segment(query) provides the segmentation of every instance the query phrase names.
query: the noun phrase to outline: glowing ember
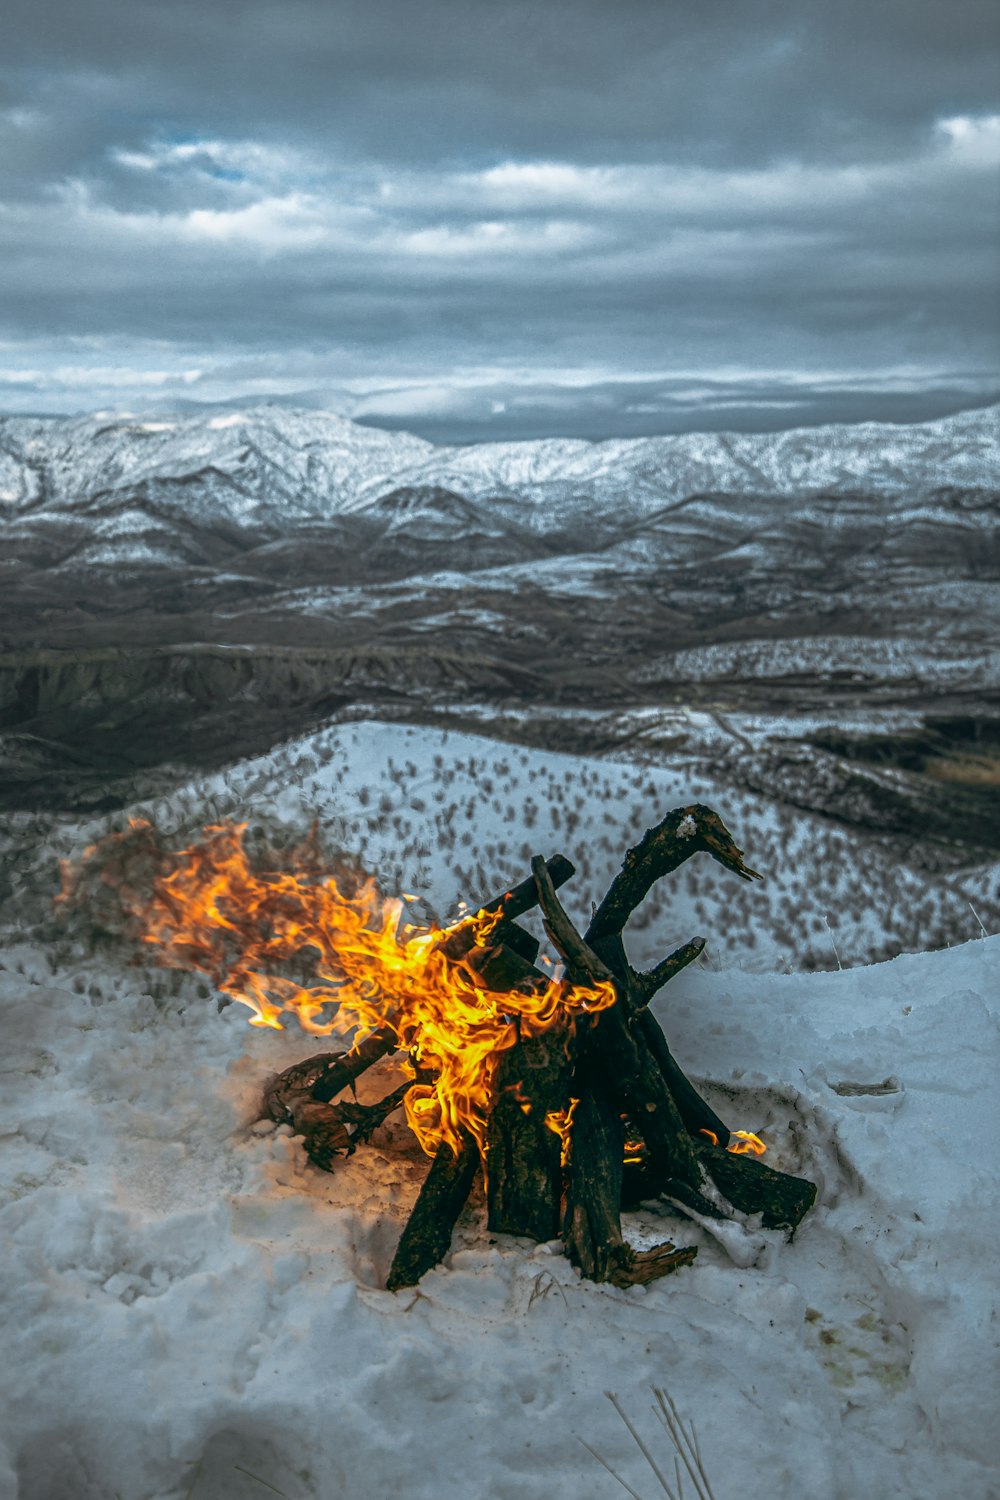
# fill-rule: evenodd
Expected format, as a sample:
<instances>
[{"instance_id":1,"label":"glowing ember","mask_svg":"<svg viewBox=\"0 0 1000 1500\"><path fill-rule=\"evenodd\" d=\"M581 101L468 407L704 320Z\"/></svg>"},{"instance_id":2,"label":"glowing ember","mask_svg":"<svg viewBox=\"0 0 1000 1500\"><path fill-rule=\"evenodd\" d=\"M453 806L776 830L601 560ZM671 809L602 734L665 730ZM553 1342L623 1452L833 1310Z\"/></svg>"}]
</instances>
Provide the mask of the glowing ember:
<instances>
[{"instance_id":1,"label":"glowing ember","mask_svg":"<svg viewBox=\"0 0 1000 1500\"><path fill-rule=\"evenodd\" d=\"M485 948L504 913L480 911L447 930L407 925L405 942L400 933L401 901L382 898L371 877L347 895L333 876L319 868L315 849L292 870L259 872L251 867L242 839L247 825L221 824L207 827L201 839L177 854L160 850L151 824L134 820L128 832L87 850L79 867L64 866L61 901L74 901L87 865L96 859L103 885L112 887L139 934L163 966L200 971L210 975L219 990L250 1009L250 1025L283 1029L282 1016L293 1014L304 1029L316 1035L356 1032L355 1042L386 1025L395 1033L413 1077L418 1069L436 1075L433 1082L416 1082L404 1100L408 1122L429 1155L445 1140L458 1152L463 1130L471 1132L482 1149L492 1084L499 1057L517 1038L534 1036L581 1013L606 1009L616 1000L612 984L572 985L553 978L538 987L496 993L483 988L472 968L440 951L443 939L468 928L474 948ZM111 846L142 850L154 860L151 895L124 868L114 875L101 860ZM300 983L275 971L303 965L309 963L308 983Z\"/></svg>"},{"instance_id":2,"label":"glowing ember","mask_svg":"<svg viewBox=\"0 0 1000 1500\"><path fill-rule=\"evenodd\" d=\"M739 1155L750 1154L757 1156L765 1154L767 1148L764 1142L756 1135L750 1132L742 1131L733 1131L727 1149L730 1153ZM701 1128L700 1133L706 1136L714 1146L719 1144L717 1135L711 1129Z\"/></svg>"},{"instance_id":3,"label":"glowing ember","mask_svg":"<svg viewBox=\"0 0 1000 1500\"><path fill-rule=\"evenodd\" d=\"M510 1093L524 1115L529 1117L533 1107L531 1099L523 1092L523 1080L519 1080L506 1088L506 1092Z\"/></svg>"},{"instance_id":4,"label":"glowing ember","mask_svg":"<svg viewBox=\"0 0 1000 1500\"><path fill-rule=\"evenodd\" d=\"M632 1164L641 1163L644 1159L645 1146L641 1139L629 1137L625 1140L623 1148L624 1152L623 1159L624 1164Z\"/></svg>"}]
</instances>

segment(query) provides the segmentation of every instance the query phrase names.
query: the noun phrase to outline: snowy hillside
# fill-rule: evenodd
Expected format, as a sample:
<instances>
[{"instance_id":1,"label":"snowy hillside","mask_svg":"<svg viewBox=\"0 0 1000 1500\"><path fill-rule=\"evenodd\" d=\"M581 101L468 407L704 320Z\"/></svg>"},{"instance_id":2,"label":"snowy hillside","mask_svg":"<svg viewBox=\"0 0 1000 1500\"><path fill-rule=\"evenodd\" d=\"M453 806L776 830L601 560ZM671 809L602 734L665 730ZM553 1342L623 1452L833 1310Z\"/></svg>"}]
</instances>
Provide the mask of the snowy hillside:
<instances>
[{"instance_id":1,"label":"snowy hillside","mask_svg":"<svg viewBox=\"0 0 1000 1500\"><path fill-rule=\"evenodd\" d=\"M698 799L716 807L764 881L753 886L718 880L714 868L693 861L652 893L629 930L630 951L638 967L648 967L699 932L709 937L706 965L747 971L825 969L958 942L1000 928L1000 869L983 859L941 872L902 857L896 840L845 828L738 787L694 758L667 766L547 752L453 731L364 721L322 730L133 803L122 811L84 821L48 812L10 817L0 829L0 900L10 922L37 924L49 906L56 857L69 858L131 815L150 819L176 844L192 839L206 823L228 818L265 829L276 842L297 841L316 818L326 843L360 859L390 893L406 890L421 897L420 911L441 921L455 915L460 901L479 902L524 878L533 854L563 852L578 870L562 895L580 922L606 889L625 851L665 809ZM55 941L62 929L45 916L44 934Z\"/></svg>"},{"instance_id":2,"label":"snowy hillside","mask_svg":"<svg viewBox=\"0 0 1000 1500\"><path fill-rule=\"evenodd\" d=\"M317 1050L308 1036L250 1029L236 1005L219 1012L204 981L130 966L130 951L58 923L29 877L49 880L55 853L80 848L96 829L64 820L18 823L20 891L0 933L6 1072L0 1187L5 1343L0 1421L1 1500L613 1500L622 1491L584 1442L645 1500L662 1492L604 1391L613 1390L668 1476L674 1451L651 1415L651 1387L666 1387L684 1418L693 1418L716 1500L990 1500L994 1494L992 1138L1000 937L876 966L815 975L687 970L661 994L658 1014L682 1064L740 1125L763 1135L773 1164L814 1179L818 1204L794 1238L726 1225L718 1237L649 1205L625 1222L637 1245L664 1238L699 1247L695 1265L649 1287L626 1291L582 1282L554 1246L487 1235L476 1197L460 1222L452 1252L414 1294L381 1289L401 1227L427 1166L395 1118L331 1176L307 1164L300 1139L259 1119L261 1087L270 1073ZM493 764L501 752L460 738L419 742L403 730L340 731L177 793L146 810L179 832L195 815L233 812L249 798L264 817L298 817L303 804L324 797L329 821L358 837L391 878L394 862L443 899L453 870L466 863L474 883L494 880L520 853L513 843L592 849L575 882L582 903L618 857L622 833L649 822L677 787L668 775L631 789L600 764L570 766L568 757ZM634 940L659 957L697 914L712 943L770 916L767 898L754 914L729 920L734 881L707 860L688 866L699 880L700 912L688 890L675 910L671 892ZM801 861L808 847L769 843L750 806L726 810L753 864L770 872L772 855ZM490 810L486 821L456 807L474 795ZM594 836L603 820L616 844L614 860Z\"/></svg>"}]
</instances>

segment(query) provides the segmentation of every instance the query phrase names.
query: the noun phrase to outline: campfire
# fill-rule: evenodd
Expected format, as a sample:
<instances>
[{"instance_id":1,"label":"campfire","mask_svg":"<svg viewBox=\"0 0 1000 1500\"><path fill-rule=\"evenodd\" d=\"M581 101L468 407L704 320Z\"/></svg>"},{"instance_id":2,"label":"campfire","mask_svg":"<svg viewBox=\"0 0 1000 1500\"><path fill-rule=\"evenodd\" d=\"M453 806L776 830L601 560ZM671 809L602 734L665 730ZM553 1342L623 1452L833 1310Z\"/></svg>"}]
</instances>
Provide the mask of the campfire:
<instances>
[{"instance_id":1,"label":"campfire","mask_svg":"<svg viewBox=\"0 0 1000 1500\"><path fill-rule=\"evenodd\" d=\"M312 839L274 870L249 857L243 824L215 825L187 850L168 852L150 823L138 820L64 869L61 903L82 906L98 891L126 914L131 930L164 966L206 972L221 993L249 1008L251 1025L281 1029L289 1015L313 1035L343 1037L343 1049L313 1055L268 1082L262 1102L266 1115L302 1135L310 1160L326 1171L355 1150L400 1106L431 1165L399 1244L387 1282L390 1289L413 1285L449 1251L453 1229L480 1169L484 1175L489 1229L544 1242L559 1237L583 1276L624 1286L650 1281L694 1260L696 1250L667 1243L640 1253L625 1243L620 1213L647 1199L667 1200L682 1216L710 1220L758 1215L762 1227L794 1230L815 1199L815 1185L765 1166L759 1137L725 1125L680 1069L649 1003L661 988L704 950L698 937L643 974L632 969L621 938L629 918L656 881L702 851L744 880L756 879L717 813L697 803L671 812L634 847L581 935L556 894L575 872L564 856L532 859L530 876L450 927L425 927L409 919L411 898L383 899L373 879L329 871ZM392 1053L399 1058L404 1080L380 1100L362 1105L352 1091L361 1074ZM517 921L536 905L562 964L544 971L537 940Z\"/></svg>"}]
</instances>

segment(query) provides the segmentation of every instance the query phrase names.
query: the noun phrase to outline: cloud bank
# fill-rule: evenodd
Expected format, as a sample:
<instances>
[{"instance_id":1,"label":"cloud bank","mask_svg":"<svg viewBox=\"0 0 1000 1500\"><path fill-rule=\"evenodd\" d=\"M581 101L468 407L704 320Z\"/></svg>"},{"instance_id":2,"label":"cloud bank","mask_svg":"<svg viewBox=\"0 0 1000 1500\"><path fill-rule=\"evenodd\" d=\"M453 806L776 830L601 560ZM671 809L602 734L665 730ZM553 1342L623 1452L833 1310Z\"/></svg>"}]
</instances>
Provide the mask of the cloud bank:
<instances>
[{"instance_id":1,"label":"cloud bank","mask_svg":"<svg viewBox=\"0 0 1000 1500\"><path fill-rule=\"evenodd\" d=\"M564 432L590 436L866 417L917 419L996 397L1000 139L991 6L976 0L939 4L722 3L699 9L641 0L494 4L226 0L204 9L180 0L91 0L72 6L45 0L13 17L0 66L0 408L50 410L264 397L303 400L448 439Z\"/></svg>"}]
</instances>

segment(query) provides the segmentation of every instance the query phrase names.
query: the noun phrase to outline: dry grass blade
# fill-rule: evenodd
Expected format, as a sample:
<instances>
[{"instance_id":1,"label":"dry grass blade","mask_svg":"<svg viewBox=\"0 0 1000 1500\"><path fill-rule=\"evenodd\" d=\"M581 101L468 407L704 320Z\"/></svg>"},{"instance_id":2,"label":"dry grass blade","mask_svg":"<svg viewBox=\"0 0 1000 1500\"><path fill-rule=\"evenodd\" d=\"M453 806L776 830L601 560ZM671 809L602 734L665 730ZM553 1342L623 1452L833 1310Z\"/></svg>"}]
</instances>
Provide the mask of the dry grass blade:
<instances>
[{"instance_id":1,"label":"dry grass blade","mask_svg":"<svg viewBox=\"0 0 1000 1500\"><path fill-rule=\"evenodd\" d=\"M695 1487L698 1500L716 1500L702 1462L697 1436L693 1421L686 1428L673 1400L665 1390L654 1388L653 1393L657 1403L653 1410L667 1431L681 1461L687 1470Z\"/></svg>"},{"instance_id":2,"label":"dry grass blade","mask_svg":"<svg viewBox=\"0 0 1000 1500\"><path fill-rule=\"evenodd\" d=\"M622 1487L635 1500L643 1500L605 1459L583 1439L578 1436L578 1440L581 1444L591 1455Z\"/></svg>"},{"instance_id":3,"label":"dry grass blade","mask_svg":"<svg viewBox=\"0 0 1000 1500\"><path fill-rule=\"evenodd\" d=\"M607 1398L616 1410L644 1458L656 1477L664 1493L672 1500L684 1500L682 1490L675 1492L668 1483L664 1475L641 1437L628 1417L615 1394L611 1392L604 1392Z\"/></svg>"},{"instance_id":4,"label":"dry grass blade","mask_svg":"<svg viewBox=\"0 0 1000 1500\"><path fill-rule=\"evenodd\" d=\"M671 1500L685 1500L683 1470L687 1472L694 1486L697 1500L716 1500L704 1468L696 1429L693 1420L685 1424L672 1397L664 1390L653 1387L652 1391L657 1403L652 1409L667 1432L675 1451L673 1463L674 1471L673 1487L668 1481L643 1439L624 1409L615 1393L605 1390L605 1395L618 1414L632 1439L655 1476L663 1493ZM594 1449L584 1439L577 1437L580 1442L634 1500L641 1500L637 1493L619 1473Z\"/></svg>"},{"instance_id":5,"label":"dry grass blade","mask_svg":"<svg viewBox=\"0 0 1000 1500\"><path fill-rule=\"evenodd\" d=\"M274 1493L283 1497L283 1500L288 1500L285 1492L237 1464L233 1464L234 1470L246 1475Z\"/></svg>"}]
</instances>

